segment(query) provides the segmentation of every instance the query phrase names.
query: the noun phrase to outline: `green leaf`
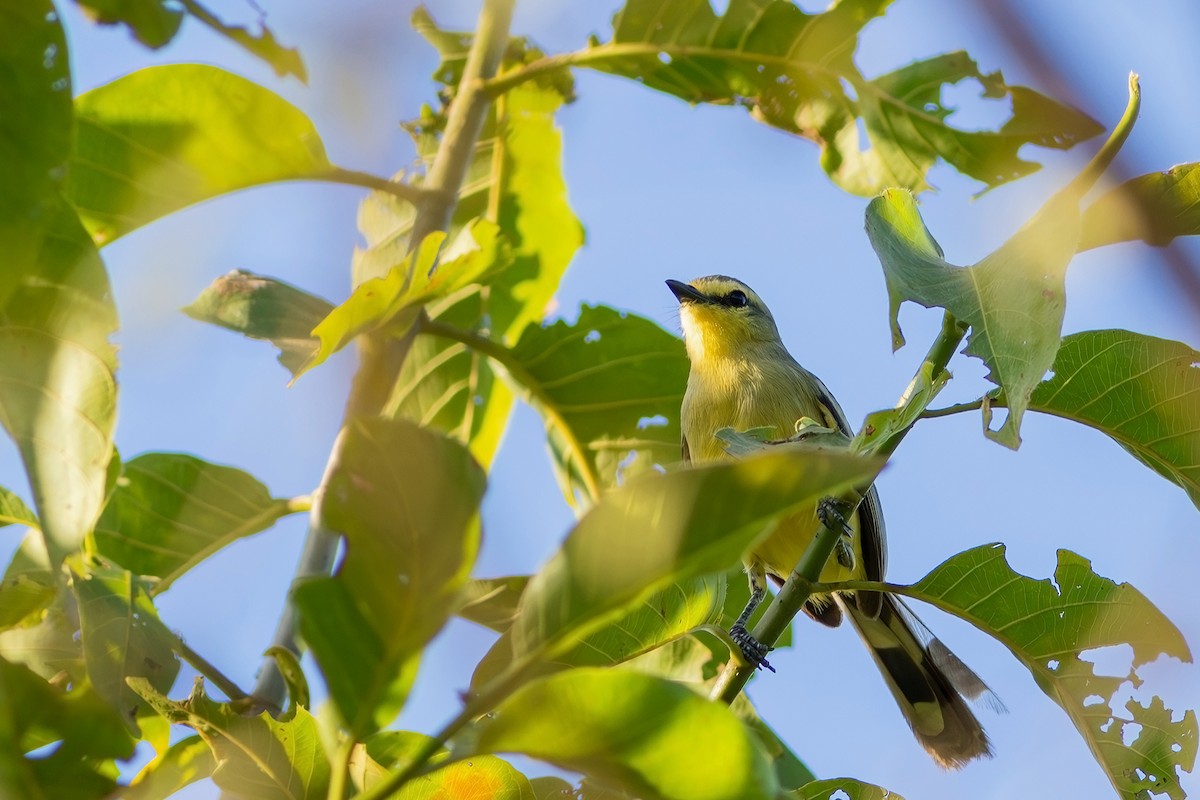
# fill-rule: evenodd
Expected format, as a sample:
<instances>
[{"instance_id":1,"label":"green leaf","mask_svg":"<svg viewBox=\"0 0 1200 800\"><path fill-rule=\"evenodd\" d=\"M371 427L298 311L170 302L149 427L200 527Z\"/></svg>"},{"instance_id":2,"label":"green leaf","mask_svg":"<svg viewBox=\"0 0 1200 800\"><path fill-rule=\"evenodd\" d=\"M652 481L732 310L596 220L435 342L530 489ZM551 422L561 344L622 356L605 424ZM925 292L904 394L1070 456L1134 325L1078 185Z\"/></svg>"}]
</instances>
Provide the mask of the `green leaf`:
<instances>
[{"instance_id":1,"label":"green leaf","mask_svg":"<svg viewBox=\"0 0 1200 800\"><path fill-rule=\"evenodd\" d=\"M1121 797L1131 800L1162 792L1176 800L1185 796L1178 782L1177 768L1190 773L1196 757L1198 729L1195 711L1187 710L1177 722L1157 697L1147 706L1131 699L1121 711L1113 704L1117 696L1131 686L1137 688L1144 682L1138 668L1163 654L1191 662L1190 650L1178 629L1135 588L1095 575L1088 560L1061 549L1053 580L1034 580L1013 571L1006 561L1004 545L985 545L954 556L911 587L891 587L887 589L927 602L968 621L1004 643L1031 672L1040 687L1066 711ZM1097 675L1091 662L1084 659L1089 650L1124 644L1133 649L1130 670L1126 676Z\"/></svg>"},{"instance_id":2,"label":"green leaf","mask_svg":"<svg viewBox=\"0 0 1200 800\"><path fill-rule=\"evenodd\" d=\"M138 732L136 718L142 705L138 696L126 682L140 677L160 692L170 690L179 671L179 662L174 651L175 637L161 622L151 600L146 582L126 570L102 567L89 567L86 572L73 571L73 586L79 609L79 622L88 675L97 692L116 708L134 733Z\"/></svg>"},{"instance_id":3,"label":"green leaf","mask_svg":"<svg viewBox=\"0 0 1200 800\"><path fill-rule=\"evenodd\" d=\"M166 590L178 577L231 542L270 527L275 521L291 512L288 501L272 498L267 488L252 476L235 468L208 463L196 457L179 453L145 453L124 463L117 485L97 524L92 540L93 551L139 575L157 577L160 581L151 589L154 595Z\"/></svg>"},{"instance_id":4,"label":"green leaf","mask_svg":"<svg viewBox=\"0 0 1200 800\"><path fill-rule=\"evenodd\" d=\"M19 626L26 622L30 616L47 608L57 595L57 589L53 574L48 572L21 573L11 576L6 576L0 584L0 631Z\"/></svg>"},{"instance_id":5,"label":"green leaf","mask_svg":"<svg viewBox=\"0 0 1200 800\"><path fill-rule=\"evenodd\" d=\"M76 611L69 591L55 594L48 606L33 610L15 626L0 633L0 655L12 662L26 666L46 680L66 676L76 681L86 679L87 673L77 635L78 628ZM25 573L32 581L53 582L53 574L47 570L43 573ZM10 574L5 575L5 582L22 579L20 574Z\"/></svg>"},{"instance_id":6,"label":"green leaf","mask_svg":"<svg viewBox=\"0 0 1200 800\"><path fill-rule=\"evenodd\" d=\"M784 796L798 800L832 800L836 798L847 800L905 800L900 795L875 785L848 778L834 778L836 779L815 780Z\"/></svg>"},{"instance_id":7,"label":"green leaf","mask_svg":"<svg viewBox=\"0 0 1200 800\"><path fill-rule=\"evenodd\" d=\"M1013 449L1020 445L1019 426L1033 390L1052 365L1059 346L1065 302L1065 272L1077 245L1079 218L1077 194L1071 187L1056 195L1007 242L972 267L958 268L943 260L941 250L924 225L911 194L902 190L887 190L869 204L866 218L867 232L884 269L888 289L894 348L905 344L898 322L899 306L908 299L926 307L941 307L972 328L965 353L982 359L989 369L988 379L1002 387L1008 399L1008 416L1000 430L989 428L990 414L985 412L985 435Z\"/></svg>"},{"instance_id":8,"label":"green leaf","mask_svg":"<svg viewBox=\"0 0 1200 800\"><path fill-rule=\"evenodd\" d=\"M450 763L431 773L414 778L398 791L388 797L394 800L439 800L453 798L465 800L537 800L537 796L528 779L505 761L494 756L485 755Z\"/></svg>"},{"instance_id":9,"label":"green leaf","mask_svg":"<svg viewBox=\"0 0 1200 800\"><path fill-rule=\"evenodd\" d=\"M297 707L310 708L311 702L309 686L297 655L287 648L276 645L264 650L264 656L273 658L278 669L286 684L290 703L281 718L285 721L290 720L294 715Z\"/></svg>"},{"instance_id":10,"label":"green leaf","mask_svg":"<svg viewBox=\"0 0 1200 800\"><path fill-rule=\"evenodd\" d=\"M515 618L520 598L529 580L529 576L520 575L491 579L476 579L467 582L463 589L463 605L457 611L458 615L497 632L502 632L508 629Z\"/></svg>"},{"instance_id":11,"label":"green leaf","mask_svg":"<svg viewBox=\"0 0 1200 800\"><path fill-rule=\"evenodd\" d=\"M853 63L861 29L890 5L889 0L841 0L821 14L806 14L787 0L731 0L722 16L715 14L707 0L631 0L614 16L612 41L567 56L565 61L629 78L692 103L704 102L745 107L755 119L820 144L822 168L845 190L868 196L892 185L918 192L930 187L925 176L940 158L967 175L994 187L1037 170L1039 165L1021 159L1017 152L1026 144L1066 149L1103 131L1088 116L1024 87L1007 85L999 72L984 74L966 53L954 52L929 58L868 81ZM942 102L942 89L966 80L978 82L986 99L1011 99L1012 115L998 130L970 131L955 128L948 120L954 109ZM859 138L860 121L866 133L866 142Z\"/></svg>"},{"instance_id":12,"label":"green leaf","mask_svg":"<svg viewBox=\"0 0 1200 800\"><path fill-rule=\"evenodd\" d=\"M319 345L311 331L334 309L332 304L282 281L239 270L234 270L217 279L190 305L181 310L195 320L213 324L255 339L269 340L280 350L279 362L295 376Z\"/></svg>"},{"instance_id":13,"label":"green leaf","mask_svg":"<svg viewBox=\"0 0 1200 800\"><path fill-rule=\"evenodd\" d=\"M1105 193L1084 210L1079 247L1080 251L1115 243L1139 240L1158 246L1165 246L1176 237L1200 234L1200 164L1190 163L1173 167L1169 170L1138 176Z\"/></svg>"},{"instance_id":14,"label":"green leaf","mask_svg":"<svg viewBox=\"0 0 1200 800\"><path fill-rule=\"evenodd\" d=\"M279 77L293 75L302 82L307 82L307 73L299 52L296 48L283 47L276 39L273 33L263 22L265 14L259 10L259 31L255 33L245 26L232 25L225 23L216 17L196 0L179 0L187 10L189 14L215 31L234 42L253 55L268 63Z\"/></svg>"},{"instance_id":15,"label":"green leaf","mask_svg":"<svg viewBox=\"0 0 1200 800\"><path fill-rule=\"evenodd\" d=\"M115 712L86 687L77 687L68 693L52 686L25 667L0 658L0 796L7 798L37 798L41 800L91 800L109 796L115 787L115 768L112 759L127 759L133 755L134 744ZM31 750L56 742L55 746L33 757L27 755Z\"/></svg>"},{"instance_id":16,"label":"green leaf","mask_svg":"<svg viewBox=\"0 0 1200 800\"><path fill-rule=\"evenodd\" d=\"M28 507L20 497L6 488L0 487L0 527L12 524L18 524L36 528L39 524L36 516Z\"/></svg>"},{"instance_id":17,"label":"green leaf","mask_svg":"<svg viewBox=\"0 0 1200 800\"><path fill-rule=\"evenodd\" d=\"M665 799L694 800L750 800L774 797L778 788L773 770L751 733L726 706L708 700L668 680L634 673L584 667L527 684L498 705L495 714L480 724L475 749L480 752L516 752L544 760L563 768L577 770L634 792L647 800Z\"/></svg>"},{"instance_id":18,"label":"green leaf","mask_svg":"<svg viewBox=\"0 0 1200 800\"><path fill-rule=\"evenodd\" d=\"M575 796L574 785L558 777L539 777L528 780L536 800L572 800Z\"/></svg>"},{"instance_id":19,"label":"green leaf","mask_svg":"<svg viewBox=\"0 0 1200 800\"><path fill-rule=\"evenodd\" d=\"M452 614L477 553L480 532L477 511L484 487L484 474L463 447L450 440L401 420L355 419L344 429L342 455L325 492L323 515L330 528L346 536L346 556L335 577L311 580L294 591L301 631L322 670L332 699L351 732L359 739L391 722L405 703L423 648Z\"/></svg>"},{"instance_id":20,"label":"green leaf","mask_svg":"<svg viewBox=\"0 0 1200 800\"><path fill-rule=\"evenodd\" d=\"M1184 489L1193 502L1200 507L1200 354L1185 344L1122 330L1087 331L1065 337L1053 366L1053 377L1035 388L1029 408L1086 424L1110 436L1141 462Z\"/></svg>"},{"instance_id":21,"label":"green leaf","mask_svg":"<svg viewBox=\"0 0 1200 800\"><path fill-rule=\"evenodd\" d=\"M327 177L333 170L312 122L296 108L262 86L214 67L195 64L144 68L76 98L77 134L65 191L97 243L106 244L144 224L185 207L228 192L272 182Z\"/></svg>"},{"instance_id":22,"label":"green leaf","mask_svg":"<svg viewBox=\"0 0 1200 800\"><path fill-rule=\"evenodd\" d=\"M169 4L164 0L75 0L78 4L94 22L104 25L125 24L136 39L148 48L157 49L172 41L184 20L184 11L175 4Z\"/></svg>"},{"instance_id":23,"label":"green leaf","mask_svg":"<svg viewBox=\"0 0 1200 800\"><path fill-rule=\"evenodd\" d=\"M575 324L559 321L543 328L529 328L511 352L520 369L509 370L545 419L549 444L562 488L569 501L576 502L579 494L593 501L602 491L642 472L680 461L679 411L687 380L688 364L681 340L649 320L602 306L583 306Z\"/></svg>"},{"instance_id":24,"label":"green leaf","mask_svg":"<svg viewBox=\"0 0 1200 800\"><path fill-rule=\"evenodd\" d=\"M210 747L199 735L193 735L179 741L169 747L162 758L151 763L138 774L129 787L120 794L121 800L161 800L196 782L210 777L216 767L216 760Z\"/></svg>"},{"instance_id":25,"label":"green leaf","mask_svg":"<svg viewBox=\"0 0 1200 800\"><path fill-rule=\"evenodd\" d=\"M421 307L430 301L451 296L469 285L482 282L490 275L502 271L511 261L507 247L495 225L478 219L442 250L446 237L442 232L435 232L424 239L416 250L383 276L367 280L358 285L347 300L333 309L311 332L320 340L320 345L301 369L301 374L324 361L359 335L392 324L401 332L411 325Z\"/></svg>"},{"instance_id":26,"label":"green leaf","mask_svg":"<svg viewBox=\"0 0 1200 800\"><path fill-rule=\"evenodd\" d=\"M172 722L192 727L208 745L217 761L212 777L218 787L237 796L252 797L256 800L324 800L330 775L330 767L321 743L316 721L303 707L288 721L277 721L266 712L254 717L242 716L231 705L214 702L205 695L202 678L197 678L191 696L184 702L171 701L158 692L145 679L131 678L129 686L160 714Z\"/></svg>"},{"instance_id":27,"label":"green leaf","mask_svg":"<svg viewBox=\"0 0 1200 800\"><path fill-rule=\"evenodd\" d=\"M512 631L516 657L554 658L659 590L703 574L727 570L757 541L770 532L767 523L781 513L841 489L871 481L879 467L879 462L838 453L795 451L762 454L739 462L707 465L660 476L646 475L604 495L576 526L559 551L528 584Z\"/></svg>"}]
</instances>

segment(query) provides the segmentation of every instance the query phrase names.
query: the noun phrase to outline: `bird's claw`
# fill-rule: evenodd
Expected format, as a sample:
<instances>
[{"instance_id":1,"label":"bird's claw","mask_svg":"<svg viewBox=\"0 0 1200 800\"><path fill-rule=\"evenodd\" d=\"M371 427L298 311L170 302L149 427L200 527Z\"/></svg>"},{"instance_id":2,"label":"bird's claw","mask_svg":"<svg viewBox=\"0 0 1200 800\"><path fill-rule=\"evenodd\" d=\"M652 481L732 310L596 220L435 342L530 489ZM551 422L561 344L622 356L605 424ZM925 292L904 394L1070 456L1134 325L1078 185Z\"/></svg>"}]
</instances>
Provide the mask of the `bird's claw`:
<instances>
[{"instance_id":1,"label":"bird's claw","mask_svg":"<svg viewBox=\"0 0 1200 800\"><path fill-rule=\"evenodd\" d=\"M734 625L730 630L730 636L740 649L746 661L759 669L764 668L775 673L774 667L765 659L766 654L774 649L763 644L754 638L743 625Z\"/></svg>"},{"instance_id":2,"label":"bird's claw","mask_svg":"<svg viewBox=\"0 0 1200 800\"><path fill-rule=\"evenodd\" d=\"M835 498L825 497L818 502L817 509L817 515L820 522L826 527L832 530L837 529L845 536L853 537L853 530L848 523L843 510L844 504Z\"/></svg>"}]
</instances>

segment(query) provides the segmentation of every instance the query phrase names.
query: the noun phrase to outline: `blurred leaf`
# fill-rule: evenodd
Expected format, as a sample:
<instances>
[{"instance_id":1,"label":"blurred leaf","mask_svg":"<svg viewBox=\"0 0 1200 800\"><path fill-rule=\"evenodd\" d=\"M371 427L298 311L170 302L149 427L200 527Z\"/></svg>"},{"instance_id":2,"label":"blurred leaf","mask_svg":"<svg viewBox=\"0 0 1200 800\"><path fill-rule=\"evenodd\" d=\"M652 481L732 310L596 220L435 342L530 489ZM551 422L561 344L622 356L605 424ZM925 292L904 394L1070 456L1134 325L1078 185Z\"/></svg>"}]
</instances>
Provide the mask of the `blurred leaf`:
<instances>
[{"instance_id":1,"label":"blurred leaf","mask_svg":"<svg viewBox=\"0 0 1200 800\"><path fill-rule=\"evenodd\" d=\"M276 645L270 647L264 652L264 656L273 658L278 669L286 684L290 703L281 719L287 721L293 718L297 707L309 708L311 704L311 698L308 683L297 655L287 648Z\"/></svg>"},{"instance_id":2,"label":"blurred leaf","mask_svg":"<svg viewBox=\"0 0 1200 800\"><path fill-rule=\"evenodd\" d=\"M254 717L242 716L229 705L212 701L204 693L203 680L197 677L191 696L184 702L172 701L155 690L146 679L132 678L129 686L160 714L172 722L194 728L212 751L217 766L211 776L218 787L236 796L251 797L257 800L324 800L330 772L314 718L304 708L298 709L294 718L285 722L276 720L266 712Z\"/></svg>"},{"instance_id":3,"label":"blurred leaf","mask_svg":"<svg viewBox=\"0 0 1200 800\"><path fill-rule=\"evenodd\" d=\"M29 668L46 680L65 675L75 680L82 680L87 674L77 634L79 627L73 596L69 592L57 595L48 606L32 613L23 620L21 624L0 633L0 656Z\"/></svg>"},{"instance_id":4,"label":"blurred leaf","mask_svg":"<svg viewBox=\"0 0 1200 800\"><path fill-rule=\"evenodd\" d=\"M23 666L0 659L0 796L13 799L26 798L41 800L90 800L108 796L115 787L115 770L112 759L127 759L133 755L134 744L115 712L84 685L65 694ZM58 742L55 746L30 758L26 753L48 742Z\"/></svg>"},{"instance_id":5,"label":"blurred leaf","mask_svg":"<svg viewBox=\"0 0 1200 800\"><path fill-rule=\"evenodd\" d=\"M33 614L44 610L55 598L57 590L53 574L47 573L23 573L5 577L0 585L0 631L18 626Z\"/></svg>"},{"instance_id":6,"label":"blurred leaf","mask_svg":"<svg viewBox=\"0 0 1200 800\"><path fill-rule=\"evenodd\" d=\"M19 496L7 489L0 487L0 527L12 524L20 524L36 528L39 524L36 516Z\"/></svg>"},{"instance_id":7,"label":"blurred leaf","mask_svg":"<svg viewBox=\"0 0 1200 800\"><path fill-rule=\"evenodd\" d=\"M1102 127L1083 114L1024 87L1007 85L999 72L983 73L964 51L937 55L868 81L853 62L861 29L890 5L889 0L841 0L821 14L806 14L787 0L732 0L719 17L705 0L631 0L614 16L612 41L567 56L570 63L624 76L689 102L744 106L758 120L820 144L822 167L841 188L867 196L894 185L918 192L930 187L925 177L939 158L969 176L993 187L1035 171L1039 165L1021 159L1017 152L1028 143L1064 150L1103 131ZM986 99L1011 98L1012 116L997 130L965 131L947 122L954 109L942 101L942 89L969 79L978 82ZM868 140L859 140L860 121Z\"/></svg>"},{"instance_id":8,"label":"blurred leaf","mask_svg":"<svg viewBox=\"0 0 1200 800\"><path fill-rule=\"evenodd\" d=\"M391 324L399 330L407 330L425 303L450 296L505 269L511 261L507 246L495 225L484 220L476 220L443 249L445 234L436 232L425 238L416 251L381 277L369 279L358 285L347 300L332 310L311 332L321 341L318 349L301 368L302 373L321 363L361 334Z\"/></svg>"},{"instance_id":9,"label":"blurred leaf","mask_svg":"<svg viewBox=\"0 0 1200 800\"><path fill-rule=\"evenodd\" d=\"M128 679L143 678L159 692L169 691L179 671L179 662L173 648L175 637L161 622L150 598L146 582L126 570L92 566L85 572L72 571L74 591L78 602L83 652L91 682L102 697L116 708L134 733L138 733L136 718L141 704L138 695L127 684Z\"/></svg>"},{"instance_id":10,"label":"blurred leaf","mask_svg":"<svg viewBox=\"0 0 1200 800\"><path fill-rule=\"evenodd\" d=\"M220 326L251 338L269 340L280 350L279 362L295 376L305 362L317 348L318 342L311 332L333 309L332 304L282 281L239 270L234 270L218 278L190 305L182 309L184 313L196 320Z\"/></svg>"},{"instance_id":11,"label":"blurred leaf","mask_svg":"<svg viewBox=\"0 0 1200 800\"><path fill-rule=\"evenodd\" d=\"M255 34L246 27L226 24L216 17L196 0L179 0L190 15L202 22L215 31L236 43L253 55L268 63L279 77L292 75L302 82L307 82L307 73L299 52L296 48L286 48L279 44L271 30L264 23L265 13L260 12L259 26L260 30Z\"/></svg>"},{"instance_id":12,"label":"blurred leaf","mask_svg":"<svg viewBox=\"0 0 1200 800\"><path fill-rule=\"evenodd\" d=\"M332 698L347 726L358 739L390 723L405 703L424 647L452 614L477 553L480 532L477 511L484 487L484 474L463 447L450 440L402 420L355 419L343 431L342 459L328 481L323 512L328 526L346 537L346 555L335 577L310 580L295 590L301 632L320 666Z\"/></svg>"},{"instance_id":13,"label":"blurred leaf","mask_svg":"<svg viewBox=\"0 0 1200 800\"><path fill-rule=\"evenodd\" d=\"M635 475L680 460L679 410L687 380L688 364L681 341L649 320L602 306L583 306L575 324L559 321L543 328L528 328L511 353L521 369L509 371L528 392L530 401L545 419L549 444L562 488L569 501L575 504L578 492L593 501L603 489L614 486Z\"/></svg>"},{"instance_id":14,"label":"blurred leaf","mask_svg":"<svg viewBox=\"0 0 1200 800\"><path fill-rule=\"evenodd\" d=\"M123 800L161 800L196 782L210 777L216 767L216 760L210 747L199 735L193 735L179 741L170 746L161 760L151 763L136 776L131 785L118 795Z\"/></svg>"},{"instance_id":15,"label":"blurred leaf","mask_svg":"<svg viewBox=\"0 0 1200 800\"><path fill-rule=\"evenodd\" d=\"M1200 234L1200 163L1177 165L1168 170L1136 177L1107 192L1089 206L1083 213L1079 247L1080 251L1115 243L1139 240L1158 246L1165 246L1176 237Z\"/></svg>"},{"instance_id":16,"label":"blurred leaf","mask_svg":"<svg viewBox=\"0 0 1200 800\"><path fill-rule=\"evenodd\" d=\"M190 205L228 192L277 181L328 177L333 169L313 124L301 111L270 91L250 81L214 67L192 64L145 67L76 98L77 135L65 192L97 244L106 244L142 225Z\"/></svg>"},{"instance_id":17,"label":"blurred leaf","mask_svg":"<svg viewBox=\"0 0 1200 800\"><path fill-rule=\"evenodd\" d=\"M192 567L233 541L268 528L281 517L291 513L287 500L273 499L265 486L246 472L180 453L145 453L124 463L120 479L96 526L93 541L94 551L135 573L160 578L150 593L158 595Z\"/></svg>"},{"instance_id":18,"label":"blurred leaf","mask_svg":"<svg viewBox=\"0 0 1200 800\"><path fill-rule=\"evenodd\" d=\"M888 589L935 605L968 621L1005 644L1031 672L1040 687L1066 711L1121 797L1140 800L1151 792L1164 793L1176 800L1185 796L1178 782L1177 768L1190 773L1196 757L1198 729L1195 710L1187 710L1177 722L1157 697L1146 707L1131 699L1122 714L1113 701L1127 688L1143 685L1139 667L1165 654L1190 663L1191 654L1181 632L1148 600L1130 584L1117 584L1094 573L1088 560L1066 550L1058 550L1058 566L1052 580L1034 580L1013 571L1006 561L1004 545L986 545L955 555L913 586ZM1099 675L1084 657L1091 650L1123 644L1133 649L1130 670L1126 676Z\"/></svg>"},{"instance_id":19,"label":"blurred leaf","mask_svg":"<svg viewBox=\"0 0 1200 800\"><path fill-rule=\"evenodd\" d=\"M701 800L773 798L778 788L772 768L750 732L725 705L707 700L669 680L628 672L583 667L526 684L498 705L494 714L478 725L477 752L517 752L552 763L562 768L580 771L638 794L646 800L666 799Z\"/></svg>"},{"instance_id":20,"label":"blurred leaf","mask_svg":"<svg viewBox=\"0 0 1200 800\"><path fill-rule=\"evenodd\" d=\"M902 190L887 190L870 202L867 212L867 232L882 264L888 289L894 348L905 344L898 322L899 307L906 299L927 307L943 307L971 329L965 353L981 359L989 369L987 378L1003 388L1008 399L1008 416L999 431L989 428L990 414L985 412L985 435L1011 449L1020 446L1019 426L1033 390L1050 368L1058 351L1065 303L1065 272L1077 245L1079 217L1077 195L1071 186L1048 201L1037 214L1004 244L972 267L958 268L943 260L941 249L926 228L910 193Z\"/></svg>"},{"instance_id":21,"label":"blurred leaf","mask_svg":"<svg viewBox=\"0 0 1200 800\"><path fill-rule=\"evenodd\" d=\"M158 49L172 40L182 24L185 11L167 0L75 0L86 15L99 24L108 25L125 24L136 39L149 48Z\"/></svg>"},{"instance_id":22,"label":"blurred leaf","mask_svg":"<svg viewBox=\"0 0 1200 800\"><path fill-rule=\"evenodd\" d=\"M457 613L462 617L497 632L502 632L508 629L515 618L520 597L529 580L529 576L520 575L500 578L471 580L466 583L463 590L464 603Z\"/></svg>"},{"instance_id":23,"label":"blurred leaf","mask_svg":"<svg viewBox=\"0 0 1200 800\"><path fill-rule=\"evenodd\" d=\"M363 743L357 744L352 752L350 766L350 776L356 788L361 791L382 779L388 771L404 766L420 751L433 741L430 736L409 731L385 730L368 736ZM445 761L449 752L443 747L437 747L427 763L432 766Z\"/></svg>"},{"instance_id":24,"label":"blurred leaf","mask_svg":"<svg viewBox=\"0 0 1200 800\"><path fill-rule=\"evenodd\" d=\"M553 659L655 593L677 582L730 568L757 541L770 532L769 520L782 513L845 487L871 481L879 467L879 462L831 452L788 451L761 455L738 462L706 465L661 476L645 476L605 494L570 533L559 552L533 577L523 595L512 635L516 656Z\"/></svg>"},{"instance_id":25,"label":"blurred leaf","mask_svg":"<svg viewBox=\"0 0 1200 800\"><path fill-rule=\"evenodd\" d=\"M484 755L450 763L430 773L414 778L389 797L393 800L476 800L538 800L528 779L505 761L494 756Z\"/></svg>"},{"instance_id":26,"label":"blurred leaf","mask_svg":"<svg viewBox=\"0 0 1200 800\"><path fill-rule=\"evenodd\" d=\"M864 783L855 779L843 778L815 780L784 796L798 800L865 800L905 800L900 795L875 785Z\"/></svg>"},{"instance_id":27,"label":"blurred leaf","mask_svg":"<svg viewBox=\"0 0 1200 800\"><path fill-rule=\"evenodd\" d=\"M1121 330L1086 331L1064 337L1053 367L1053 377L1035 388L1029 408L1086 424L1104 432L1144 464L1184 489L1198 507L1200 502L1200 354L1185 344Z\"/></svg>"},{"instance_id":28,"label":"blurred leaf","mask_svg":"<svg viewBox=\"0 0 1200 800\"><path fill-rule=\"evenodd\" d=\"M770 759L778 781L783 790L789 790L806 785L815 780L815 775L791 750L765 721L760 718L743 692L731 707L738 716L757 737L760 746Z\"/></svg>"},{"instance_id":29,"label":"blurred leaf","mask_svg":"<svg viewBox=\"0 0 1200 800\"><path fill-rule=\"evenodd\" d=\"M560 778L547 776L529 779L529 783L533 791L535 800L574 800L575 796L574 785Z\"/></svg>"}]
</instances>

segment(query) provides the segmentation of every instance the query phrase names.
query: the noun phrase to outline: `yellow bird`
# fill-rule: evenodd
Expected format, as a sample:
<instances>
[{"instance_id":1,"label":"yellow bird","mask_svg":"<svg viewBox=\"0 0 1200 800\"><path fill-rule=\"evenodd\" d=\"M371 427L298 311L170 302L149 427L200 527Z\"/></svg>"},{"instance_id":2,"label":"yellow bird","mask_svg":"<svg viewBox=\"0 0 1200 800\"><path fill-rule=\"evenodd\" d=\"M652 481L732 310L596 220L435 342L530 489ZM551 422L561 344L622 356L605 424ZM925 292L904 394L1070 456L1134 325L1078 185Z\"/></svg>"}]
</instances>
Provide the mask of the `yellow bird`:
<instances>
[{"instance_id":1,"label":"yellow bird","mask_svg":"<svg viewBox=\"0 0 1200 800\"><path fill-rule=\"evenodd\" d=\"M759 296L742 282L716 274L686 283L672 280L665 282L679 300L682 329L691 367L681 411L683 460L700 462L729 458L715 432L727 426L738 430L773 426L780 440L793 435L797 421L805 417L850 436L851 432L843 411L820 380L797 363L783 346L774 318ZM948 649L932 636L923 644L912 627L926 628L898 598L873 591L811 598L804 611L827 626L839 626L844 611L865 642L918 741L943 768L956 768L977 757L991 755L988 738L961 695L976 698L988 691L986 685ZM767 575L782 584L807 549L821 523L816 505L782 518L773 533L744 558L752 592L751 603L730 632L750 661L764 666L766 650L744 628L764 594ZM883 520L877 492L872 486L849 524L852 534L842 542L820 576L822 582L856 579L883 581L886 556Z\"/></svg>"}]
</instances>

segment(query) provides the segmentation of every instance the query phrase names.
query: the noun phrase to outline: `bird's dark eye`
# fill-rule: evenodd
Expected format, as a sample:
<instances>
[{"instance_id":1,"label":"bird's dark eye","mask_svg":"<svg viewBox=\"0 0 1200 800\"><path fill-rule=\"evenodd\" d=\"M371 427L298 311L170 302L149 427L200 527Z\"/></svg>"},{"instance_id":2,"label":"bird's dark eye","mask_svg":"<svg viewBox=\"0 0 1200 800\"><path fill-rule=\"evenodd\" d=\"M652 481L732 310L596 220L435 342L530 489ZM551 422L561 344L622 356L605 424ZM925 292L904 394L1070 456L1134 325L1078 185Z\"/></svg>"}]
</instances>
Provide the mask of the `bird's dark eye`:
<instances>
[{"instance_id":1,"label":"bird's dark eye","mask_svg":"<svg viewBox=\"0 0 1200 800\"><path fill-rule=\"evenodd\" d=\"M732 307L744 307L748 305L749 301L747 296L742 290L733 290L726 296L726 303Z\"/></svg>"}]
</instances>

